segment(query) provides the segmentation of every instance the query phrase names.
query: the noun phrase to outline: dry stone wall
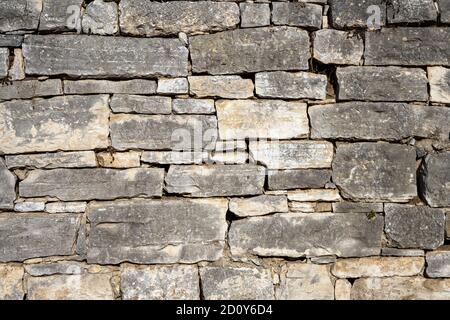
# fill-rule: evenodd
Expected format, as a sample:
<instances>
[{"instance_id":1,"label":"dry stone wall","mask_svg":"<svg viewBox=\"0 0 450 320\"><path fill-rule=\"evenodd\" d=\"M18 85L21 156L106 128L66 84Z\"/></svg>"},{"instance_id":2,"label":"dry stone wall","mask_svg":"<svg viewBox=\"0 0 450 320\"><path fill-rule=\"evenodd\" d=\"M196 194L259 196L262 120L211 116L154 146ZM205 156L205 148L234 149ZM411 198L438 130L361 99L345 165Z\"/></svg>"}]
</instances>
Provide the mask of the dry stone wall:
<instances>
[{"instance_id":1,"label":"dry stone wall","mask_svg":"<svg viewBox=\"0 0 450 320\"><path fill-rule=\"evenodd\" d=\"M450 299L450 157L450 0L346 0L262 1L38 0L0 0L0 237L0 299Z\"/></svg>"}]
</instances>

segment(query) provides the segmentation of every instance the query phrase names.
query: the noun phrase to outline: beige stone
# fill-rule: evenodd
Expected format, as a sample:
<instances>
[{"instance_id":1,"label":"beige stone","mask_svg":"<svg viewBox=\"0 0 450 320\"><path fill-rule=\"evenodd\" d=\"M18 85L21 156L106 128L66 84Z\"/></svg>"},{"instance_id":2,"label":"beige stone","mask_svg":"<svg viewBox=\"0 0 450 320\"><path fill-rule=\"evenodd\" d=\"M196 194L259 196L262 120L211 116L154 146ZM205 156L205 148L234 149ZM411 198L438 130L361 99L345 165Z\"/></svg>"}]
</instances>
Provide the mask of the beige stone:
<instances>
[{"instance_id":1,"label":"beige stone","mask_svg":"<svg viewBox=\"0 0 450 320\"><path fill-rule=\"evenodd\" d=\"M188 77L191 95L199 97L217 97L229 99L243 99L253 97L254 86L252 80L248 79L244 79L239 76L233 76L194 76Z\"/></svg>"},{"instance_id":2,"label":"beige stone","mask_svg":"<svg viewBox=\"0 0 450 320\"><path fill-rule=\"evenodd\" d=\"M335 201L339 201L341 198L337 189L312 189L308 190L294 190L288 192L288 199L291 201L306 202L323 201L328 202Z\"/></svg>"},{"instance_id":3,"label":"beige stone","mask_svg":"<svg viewBox=\"0 0 450 320\"><path fill-rule=\"evenodd\" d=\"M431 102L446 103L450 104L450 68L438 67L428 67L428 75L430 86Z\"/></svg>"},{"instance_id":4,"label":"beige stone","mask_svg":"<svg viewBox=\"0 0 450 320\"><path fill-rule=\"evenodd\" d=\"M9 79L14 81L19 80L23 80L25 77L25 71L24 60L22 52L22 49L18 48L14 48L14 56L13 63L10 69L9 68L8 77Z\"/></svg>"},{"instance_id":5,"label":"beige stone","mask_svg":"<svg viewBox=\"0 0 450 320\"><path fill-rule=\"evenodd\" d=\"M22 280L24 273L23 267L18 265L14 265L0 264L0 300L22 300L24 295Z\"/></svg>"},{"instance_id":6,"label":"beige stone","mask_svg":"<svg viewBox=\"0 0 450 320\"><path fill-rule=\"evenodd\" d=\"M350 300L351 298L351 289L352 285L351 284L348 280L344 279L337 279L335 283L335 300Z\"/></svg>"},{"instance_id":7,"label":"beige stone","mask_svg":"<svg viewBox=\"0 0 450 320\"><path fill-rule=\"evenodd\" d=\"M134 151L130 151L128 152L102 152L97 154L97 158L99 165L103 167L114 168L132 168L140 166L140 152Z\"/></svg>"},{"instance_id":8,"label":"beige stone","mask_svg":"<svg viewBox=\"0 0 450 320\"><path fill-rule=\"evenodd\" d=\"M241 199L243 198L234 198L230 200L229 206L229 210L238 216L243 217L264 215L272 213L288 212L288 205L286 196L280 195L262 195L256 197Z\"/></svg>"}]
</instances>

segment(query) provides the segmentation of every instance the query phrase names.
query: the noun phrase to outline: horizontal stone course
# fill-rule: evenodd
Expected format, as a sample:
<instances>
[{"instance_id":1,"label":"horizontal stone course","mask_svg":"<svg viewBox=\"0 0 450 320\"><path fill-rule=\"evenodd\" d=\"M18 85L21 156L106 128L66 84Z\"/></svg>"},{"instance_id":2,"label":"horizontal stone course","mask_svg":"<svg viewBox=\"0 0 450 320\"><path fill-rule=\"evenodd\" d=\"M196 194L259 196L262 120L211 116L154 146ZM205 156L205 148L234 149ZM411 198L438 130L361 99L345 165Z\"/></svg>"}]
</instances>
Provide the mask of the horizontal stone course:
<instances>
[{"instance_id":1,"label":"horizontal stone course","mask_svg":"<svg viewBox=\"0 0 450 320\"><path fill-rule=\"evenodd\" d=\"M39 97L54 96L58 96L63 94L62 84L61 80L55 79L51 79L43 81L29 80L19 81L15 81L9 84L0 85L0 100L23 99L29 99Z\"/></svg>"},{"instance_id":2,"label":"horizontal stone course","mask_svg":"<svg viewBox=\"0 0 450 320\"><path fill-rule=\"evenodd\" d=\"M14 1L0 1L0 32L4 33L6 32L29 31L33 31L37 29L39 23L39 19L42 9L43 2L40 0L16 0Z\"/></svg>"}]
</instances>

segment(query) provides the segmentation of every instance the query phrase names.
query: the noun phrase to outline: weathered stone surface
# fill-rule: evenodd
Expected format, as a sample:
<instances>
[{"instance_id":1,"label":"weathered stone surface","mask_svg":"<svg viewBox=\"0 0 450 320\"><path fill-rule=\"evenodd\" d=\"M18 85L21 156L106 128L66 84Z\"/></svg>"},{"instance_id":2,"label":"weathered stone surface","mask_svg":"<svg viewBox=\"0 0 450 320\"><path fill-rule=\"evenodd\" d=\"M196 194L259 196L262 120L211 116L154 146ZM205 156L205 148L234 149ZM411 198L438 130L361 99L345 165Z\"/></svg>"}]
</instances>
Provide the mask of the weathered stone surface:
<instances>
[{"instance_id":1,"label":"weathered stone surface","mask_svg":"<svg viewBox=\"0 0 450 320\"><path fill-rule=\"evenodd\" d=\"M12 209L14 206L14 201L16 197L15 187L17 178L8 170L5 165L4 160L0 158L0 209Z\"/></svg>"},{"instance_id":2,"label":"weathered stone surface","mask_svg":"<svg viewBox=\"0 0 450 320\"><path fill-rule=\"evenodd\" d=\"M450 237L450 213L448 212L447 211L446 218L446 239L449 239Z\"/></svg>"},{"instance_id":3,"label":"weathered stone surface","mask_svg":"<svg viewBox=\"0 0 450 320\"><path fill-rule=\"evenodd\" d=\"M235 150L242 151L246 151L247 149L247 144L245 140L218 140L217 142L216 140L216 145L214 150L218 152L235 151Z\"/></svg>"},{"instance_id":4,"label":"weathered stone surface","mask_svg":"<svg viewBox=\"0 0 450 320\"><path fill-rule=\"evenodd\" d=\"M43 3L42 13L40 17L39 28L40 31L67 31L74 30L81 31L81 11L83 0L45 0Z\"/></svg>"},{"instance_id":5,"label":"weathered stone surface","mask_svg":"<svg viewBox=\"0 0 450 320\"><path fill-rule=\"evenodd\" d=\"M274 25L285 25L302 27L314 29L320 29L322 22L322 6L320 5L307 3L289 2L272 2L272 21Z\"/></svg>"},{"instance_id":6,"label":"weathered stone surface","mask_svg":"<svg viewBox=\"0 0 450 320\"><path fill-rule=\"evenodd\" d=\"M304 170L301 169L297 170L268 170L268 190L286 190L290 189L311 188L321 188L325 187L326 183L330 181L331 175L331 170L324 170L316 169Z\"/></svg>"},{"instance_id":7,"label":"weathered stone surface","mask_svg":"<svg viewBox=\"0 0 450 320\"><path fill-rule=\"evenodd\" d=\"M221 267L210 266L200 268L200 273L202 289L203 294L206 300L274 300L274 290L272 280L272 276L269 270L264 269L241 267Z\"/></svg>"},{"instance_id":8,"label":"weathered stone surface","mask_svg":"<svg viewBox=\"0 0 450 320\"><path fill-rule=\"evenodd\" d=\"M39 17L41 13L42 9L42 0L16 0L12 1L4 0L0 2L0 32L24 31L29 30L36 30L38 26L39 22Z\"/></svg>"},{"instance_id":9,"label":"weathered stone surface","mask_svg":"<svg viewBox=\"0 0 450 320\"><path fill-rule=\"evenodd\" d=\"M355 201L378 202L384 201L399 202L405 202L417 196L416 177L416 166L415 161L416 157L414 148L409 146L380 143L355 143L353 144L344 144L338 145L335 157L333 163L333 181L339 188L343 197Z\"/></svg>"},{"instance_id":10,"label":"weathered stone surface","mask_svg":"<svg viewBox=\"0 0 450 320\"><path fill-rule=\"evenodd\" d=\"M203 260L217 260L222 256L227 226L225 217L229 202L225 199L204 199L198 200L176 199L166 199L162 200L142 200L90 203L88 217L91 225L88 250L88 263L114 264L126 261L137 263L193 263Z\"/></svg>"},{"instance_id":11,"label":"weathered stone surface","mask_svg":"<svg viewBox=\"0 0 450 320\"><path fill-rule=\"evenodd\" d=\"M36 202L31 201L28 201L24 202L19 202L15 204L14 209L15 211L20 212L40 212L44 211L45 207L45 202L40 202L34 201Z\"/></svg>"},{"instance_id":12,"label":"weathered stone surface","mask_svg":"<svg viewBox=\"0 0 450 320\"><path fill-rule=\"evenodd\" d=\"M426 257L427 264L426 273L427 276L433 278L450 277L450 250L449 246L444 246L435 251L427 252Z\"/></svg>"},{"instance_id":13,"label":"weathered stone surface","mask_svg":"<svg viewBox=\"0 0 450 320\"><path fill-rule=\"evenodd\" d=\"M157 266L139 267L127 264L122 267L121 272L121 289L124 300L200 300L199 276L197 266L191 265Z\"/></svg>"},{"instance_id":14,"label":"weathered stone surface","mask_svg":"<svg viewBox=\"0 0 450 320\"><path fill-rule=\"evenodd\" d=\"M312 213L317 212L331 212L331 203L323 202L302 202L292 201L294 202L289 202L289 211L292 212Z\"/></svg>"},{"instance_id":15,"label":"weathered stone surface","mask_svg":"<svg viewBox=\"0 0 450 320\"><path fill-rule=\"evenodd\" d=\"M342 202L339 202L333 203L333 212L338 212L342 213L349 212L358 212L363 213L363 212L367 213L374 212L383 212L383 203L369 203L353 202L346 201Z\"/></svg>"},{"instance_id":16,"label":"weathered stone surface","mask_svg":"<svg viewBox=\"0 0 450 320\"><path fill-rule=\"evenodd\" d=\"M415 257L422 257L426 256L424 250L416 249L403 249L384 247L386 248L382 248L382 255L385 256L389 256L402 257L406 256Z\"/></svg>"},{"instance_id":17,"label":"weathered stone surface","mask_svg":"<svg viewBox=\"0 0 450 320\"><path fill-rule=\"evenodd\" d=\"M379 32L367 32L365 41L365 65L396 65L413 66L436 65L450 66L450 53L448 40L450 37L450 28L438 27L418 28L407 27L403 28L384 28Z\"/></svg>"},{"instance_id":18,"label":"weathered stone surface","mask_svg":"<svg viewBox=\"0 0 450 320\"><path fill-rule=\"evenodd\" d=\"M165 180L166 185L165 189L168 193L175 194L181 194L193 197L235 196L246 195L257 195L263 193L265 178L265 171L264 167L253 165L209 165L197 166L193 165L183 166L175 165L170 167Z\"/></svg>"},{"instance_id":19,"label":"weathered stone surface","mask_svg":"<svg viewBox=\"0 0 450 320\"><path fill-rule=\"evenodd\" d=\"M450 206L450 151L437 154L429 154L422 163L419 173L419 192L422 198L424 198L430 207L446 207Z\"/></svg>"},{"instance_id":20,"label":"weathered stone surface","mask_svg":"<svg viewBox=\"0 0 450 320\"><path fill-rule=\"evenodd\" d=\"M24 296L24 293L22 281L24 273L23 267L18 265L12 265L0 264L0 300L22 300Z\"/></svg>"},{"instance_id":21,"label":"weathered stone surface","mask_svg":"<svg viewBox=\"0 0 450 320\"><path fill-rule=\"evenodd\" d=\"M270 25L271 13L270 5L262 3L248 3L244 2L239 4L241 17L241 24L240 24L242 28L255 27L266 26Z\"/></svg>"},{"instance_id":22,"label":"weathered stone surface","mask_svg":"<svg viewBox=\"0 0 450 320\"><path fill-rule=\"evenodd\" d=\"M172 102L173 113L178 114L214 114L215 110L214 99L174 99Z\"/></svg>"},{"instance_id":23,"label":"weathered stone surface","mask_svg":"<svg viewBox=\"0 0 450 320\"><path fill-rule=\"evenodd\" d=\"M8 168L40 168L44 169L67 168L97 167L97 164L95 154L93 151L82 151L80 152L62 152L52 153L34 154L22 155L6 156L6 164Z\"/></svg>"},{"instance_id":24,"label":"weathered stone surface","mask_svg":"<svg viewBox=\"0 0 450 320\"><path fill-rule=\"evenodd\" d=\"M35 264L25 264L24 267L27 273L32 276L44 276L58 274L68 274L66 275L75 274L81 274L89 270L88 266L79 262L73 261L58 261L56 262L47 262ZM92 266L93 269L99 266Z\"/></svg>"},{"instance_id":25,"label":"weathered stone surface","mask_svg":"<svg viewBox=\"0 0 450 320\"><path fill-rule=\"evenodd\" d=\"M351 300L351 291L352 285L348 280L344 279L337 279L335 283L335 300Z\"/></svg>"},{"instance_id":26,"label":"weathered stone surface","mask_svg":"<svg viewBox=\"0 0 450 320\"><path fill-rule=\"evenodd\" d=\"M190 38L190 50L193 68L194 73L206 72L212 74L234 74L248 72L284 70L308 70L308 59L310 58L309 39L307 31L298 29L293 27L263 27L265 28L245 29L228 31L207 35L201 35Z\"/></svg>"},{"instance_id":27,"label":"weathered stone surface","mask_svg":"<svg viewBox=\"0 0 450 320\"><path fill-rule=\"evenodd\" d=\"M327 77L328 76L305 72L291 73L278 71L276 72L270 72L256 73L255 80L256 93L259 97L272 98L295 99L301 99L305 98L312 99L326 99Z\"/></svg>"},{"instance_id":28,"label":"weathered stone surface","mask_svg":"<svg viewBox=\"0 0 450 320\"><path fill-rule=\"evenodd\" d=\"M149 96L132 95L122 94L115 94L112 98L110 104L112 111L118 113L130 113L153 114L170 114L172 109L171 97Z\"/></svg>"},{"instance_id":29,"label":"weathered stone surface","mask_svg":"<svg viewBox=\"0 0 450 320\"><path fill-rule=\"evenodd\" d=\"M331 23L333 27L338 29L357 28L365 28L367 27L377 29L386 24L386 5L384 0L329 0L331 15ZM379 21L376 21L376 13L380 14ZM379 26L377 26L377 22L379 22Z\"/></svg>"},{"instance_id":30,"label":"weathered stone surface","mask_svg":"<svg viewBox=\"0 0 450 320\"><path fill-rule=\"evenodd\" d=\"M107 147L109 143L108 138L109 132L108 119L109 115L108 96L73 96L69 97L57 97L45 100L44 99L24 101L16 100L0 104L0 125L3 129L0 133L0 153L14 153L48 151L65 150L84 150Z\"/></svg>"},{"instance_id":31,"label":"weathered stone surface","mask_svg":"<svg viewBox=\"0 0 450 320\"><path fill-rule=\"evenodd\" d=\"M198 97L217 97L231 99L245 99L253 96L254 86L252 80L248 79L244 79L239 76L189 76L190 94Z\"/></svg>"},{"instance_id":32,"label":"weathered stone surface","mask_svg":"<svg viewBox=\"0 0 450 320\"><path fill-rule=\"evenodd\" d=\"M148 152L143 152L141 157L141 161L143 162L161 164L198 164L202 163L204 159L207 159L208 155L206 152L188 151L184 152L172 151L158 151L154 152L150 151Z\"/></svg>"},{"instance_id":33,"label":"weathered stone surface","mask_svg":"<svg viewBox=\"0 0 450 320\"><path fill-rule=\"evenodd\" d=\"M336 73L338 84L338 96L339 100L355 100L378 101L428 101L427 75L425 71L421 69L394 67L346 67L337 69Z\"/></svg>"},{"instance_id":34,"label":"weathered stone surface","mask_svg":"<svg viewBox=\"0 0 450 320\"><path fill-rule=\"evenodd\" d=\"M385 231L391 246L401 248L435 249L444 243L445 229L445 214L443 210L430 208L423 206L419 206L392 204L385 204Z\"/></svg>"},{"instance_id":35,"label":"weathered stone surface","mask_svg":"<svg viewBox=\"0 0 450 320\"><path fill-rule=\"evenodd\" d=\"M25 69L23 56L22 51L23 50L19 48L15 48L14 51L14 56L12 64L8 72L8 79L12 81L21 80L25 79ZM0 94L0 98L1 100L1 96Z\"/></svg>"},{"instance_id":36,"label":"weathered stone surface","mask_svg":"<svg viewBox=\"0 0 450 320\"><path fill-rule=\"evenodd\" d=\"M202 1L195 2L179 1L171 1L163 3L146 1L147 0L125 0L120 2L120 24L121 32L125 34L144 36L151 36L172 35L181 32L191 34L224 30L235 27L239 22L239 7L234 3Z\"/></svg>"},{"instance_id":37,"label":"weathered stone surface","mask_svg":"<svg viewBox=\"0 0 450 320\"><path fill-rule=\"evenodd\" d=\"M9 61L9 50L6 48L0 48L0 78L6 77L8 75Z\"/></svg>"},{"instance_id":38,"label":"weathered stone surface","mask_svg":"<svg viewBox=\"0 0 450 320\"><path fill-rule=\"evenodd\" d=\"M448 1L444 0L439 0L437 1L438 5L440 14L440 21L443 23L450 23L450 4Z\"/></svg>"},{"instance_id":39,"label":"weathered stone surface","mask_svg":"<svg viewBox=\"0 0 450 320\"><path fill-rule=\"evenodd\" d=\"M105 2L102 0L95 0L88 4L82 18L82 27L83 33L91 34L106 35L111 35L116 34L119 30L119 26L118 7L115 2Z\"/></svg>"},{"instance_id":40,"label":"weathered stone surface","mask_svg":"<svg viewBox=\"0 0 450 320\"><path fill-rule=\"evenodd\" d=\"M30 172L25 180L21 181L19 185L19 194L23 197L41 197L48 196L57 198L63 201L70 201L100 199L113 199L123 197L129 197L144 196L149 197L162 195L164 172L163 168L137 168L122 170L96 168L94 169L69 169L35 170Z\"/></svg>"},{"instance_id":41,"label":"weathered stone surface","mask_svg":"<svg viewBox=\"0 0 450 320\"><path fill-rule=\"evenodd\" d=\"M354 300L450 300L450 279L428 279L421 277L392 277L390 278L365 278L357 279L353 285L351 293L351 298Z\"/></svg>"},{"instance_id":42,"label":"weathered stone surface","mask_svg":"<svg viewBox=\"0 0 450 320\"><path fill-rule=\"evenodd\" d=\"M0 84L0 100L23 99L27 99L39 97L52 96L57 96L63 94L61 80L55 79L49 79L44 81L32 80L19 81L15 81L9 84Z\"/></svg>"},{"instance_id":43,"label":"weathered stone surface","mask_svg":"<svg viewBox=\"0 0 450 320\"><path fill-rule=\"evenodd\" d=\"M139 79L120 81L98 80L78 80L74 81L70 80L64 80L64 94L106 94L108 93L113 94L152 94L156 93L156 81L151 80Z\"/></svg>"},{"instance_id":44,"label":"weathered stone surface","mask_svg":"<svg viewBox=\"0 0 450 320\"><path fill-rule=\"evenodd\" d=\"M76 213L83 212L86 210L87 204L86 202L54 202L50 203L47 203L45 209L46 212L53 213Z\"/></svg>"},{"instance_id":45,"label":"weathered stone surface","mask_svg":"<svg viewBox=\"0 0 450 320\"><path fill-rule=\"evenodd\" d=\"M450 104L450 68L436 67L428 67L428 74L430 86L430 100L433 102Z\"/></svg>"},{"instance_id":46,"label":"weathered stone surface","mask_svg":"<svg viewBox=\"0 0 450 320\"><path fill-rule=\"evenodd\" d=\"M328 142L316 141L260 141L250 141L249 147L250 153L253 159L265 165L269 169L298 169L321 168L330 168L333 157L334 149L333 144ZM269 118L267 121L271 121Z\"/></svg>"},{"instance_id":47,"label":"weathered stone surface","mask_svg":"<svg viewBox=\"0 0 450 320\"><path fill-rule=\"evenodd\" d=\"M34 213L30 214L24 214L6 213L0 215L0 262L17 261L22 261L30 258L52 256L60 256L73 254L72 247L76 239L78 228L80 224L80 216L71 214L51 215Z\"/></svg>"},{"instance_id":48,"label":"weathered stone surface","mask_svg":"<svg viewBox=\"0 0 450 320\"><path fill-rule=\"evenodd\" d=\"M282 274L283 274L280 287L277 293L277 299L286 300L334 300L334 288L328 266L302 263L291 263L283 267Z\"/></svg>"},{"instance_id":49,"label":"weathered stone surface","mask_svg":"<svg viewBox=\"0 0 450 320\"><path fill-rule=\"evenodd\" d=\"M242 139L249 138L260 138L283 139L298 138L307 137L309 130L308 119L306 109L306 104L298 102L288 102L280 100L220 100L216 102L216 108L218 120L219 134L220 138L224 140Z\"/></svg>"},{"instance_id":50,"label":"weathered stone surface","mask_svg":"<svg viewBox=\"0 0 450 320\"><path fill-rule=\"evenodd\" d=\"M340 31L331 29L325 29L314 32L313 55L314 59L326 64L334 64L357 65L360 63L364 50L364 46L363 39L358 35L351 32Z\"/></svg>"},{"instance_id":51,"label":"weathered stone surface","mask_svg":"<svg viewBox=\"0 0 450 320\"><path fill-rule=\"evenodd\" d=\"M159 79L158 82L157 93L162 94L187 94L189 90L189 84L187 78L171 78L169 79Z\"/></svg>"},{"instance_id":52,"label":"weathered stone surface","mask_svg":"<svg viewBox=\"0 0 450 320\"><path fill-rule=\"evenodd\" d=\"M433 22L437 22L437 11L433 0L392 0L387 5L387 20L389 24L406 23L414 23Z\"/></svg>"},{"instance_id":53,"label":"weathered stone surface","mask_svg":"<svg viewBox=\"0 0 450 320\"><path fill-rule=\"evenodd\" d=\"M224 152L216 152L216 151L211 154L210 154L208 159L208 163L212 164L216 163L217 164L244 164L248 162L249 156L247 152L238 151Z\"/></svg>"},{"instance_id":54,"label":"weathered stone surface","mask_svg":"<svg viewBox=\"0 0 450 320\"><path fill-rule=\"evenodd\" d=\"M238 198L234 198L230 200L229 206L229 210L236 215L240 217L259 216L274 213L288 212L288 205L286 196L280 195L262 195L255 197L242 199Z\"/></svg>"},{"instance_id":55,"label":"weathered stone surface","mask_svg":"<svg viewBox=\"0 0 450 320\"><path fill-rule=\"evenodd\" d=\"M233 255L242 255L247 253L265 256L297 257L310 256L336 255L342 257L347 257L379 255L381 247L381 239L383 228L383 219L380 215L370 219L364 214L316 213L312 215L293 213L279 214L263 217L253 217L232 222L229 234L229 242Z\"/></svg>"},{"instance_id":56,"label":"weathered stone surface","mask_svg":"<svg viewBox=\"0 0 450 320\"><path fill-rule=\"evenodd\" d=\"M137 148L151 150L160 150L164 149L181 150L187 150L207 148L210 145L214 146L217 136L217 120L215 116L192 115L187 116L181 115L155 115L153 116L117 114L113 114L110 118L110 122L111 138L113 147L119 150L124 150L132 148Z\"/></svg>"},{"instance_id":57,"label":"weathered stone surface","mask_svg":"<svg viewBox=\"0 0 450 320\"><path fill-rule=\"evenodd\" d=\"M0 47L12 47L16 48L17 47L21 47L23 40L23 36L21 35L14 35L4 34L0 34Z\"/></svg>"},{"instance_id":58,"label":"weathered stone surface","mask_svg":"<svg viewBox=\"0 0 450 320\"><path fill-rule=\"evenodd\" d=\"M98 162L101 167L114 168L131 168L140 166L140 152L136 151L129 151L127 152L102 152L97 154L97 158Z\"/></svg>"},{"instance_id":59,"label":"weathered stone surface","mask_svg":"<svg viewBox=\"0 0 450 320\"><path fill-rule=\"evenodd\" d=\"M310 189L308 190L302 190L288 191L288 197L289 201L307 202L322 201L328 202L337 201L341 200L338 189Z\"/></svg>"},{"instance_id":60,"label":"weathered stone surface","mask_svg":"<svg viewBox=\"0 0 450 320\"><path fill-rule=\"evenodd\" d=\"M311 124L311 138L316 139L354 139L398 141L410 137L431 138L435 138L446 141L450 128L450 124L447 120L450 116L450 109L436 106L431 106L411 105L398 103L354 102L348 102L329 105L322 105L310 106L308 111Z\"/></svg>"},{"instance_id":61,"label":"weathered stone surface","mask_svg":"<svg viewBox=\"0 0 450 320\"><path fill-rule=\"evenodd\" d=\"M30 75L56 75L110 77L134 77L157 76L187 76L188 60L188 50L179 39L157 38L145 39L121 37L109 37L78 35L26 35L24 41L23 48L26 64L26 73Z\"/></svg>"}]
</instances>

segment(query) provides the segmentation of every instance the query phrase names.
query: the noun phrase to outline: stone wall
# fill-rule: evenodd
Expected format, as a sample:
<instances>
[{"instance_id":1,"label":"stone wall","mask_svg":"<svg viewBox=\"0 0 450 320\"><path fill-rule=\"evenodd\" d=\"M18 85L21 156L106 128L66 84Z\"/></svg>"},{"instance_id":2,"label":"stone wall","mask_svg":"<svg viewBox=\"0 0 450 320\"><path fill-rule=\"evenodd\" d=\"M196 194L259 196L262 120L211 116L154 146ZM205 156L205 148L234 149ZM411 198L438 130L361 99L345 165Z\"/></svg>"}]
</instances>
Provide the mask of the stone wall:
<instances>
[{"instance_id":1,"label":"stone wall","mask_svg":"<svg viewBox=\"0 0 450 320\"><path fill-rule=\"evenodd\" d=\"M322 0L245 2L241 1L59 0L0 0L0 179L0 299L450 299L450 223L445 214L450 215L450 0Z\"/></svg>"}]
</instances>

